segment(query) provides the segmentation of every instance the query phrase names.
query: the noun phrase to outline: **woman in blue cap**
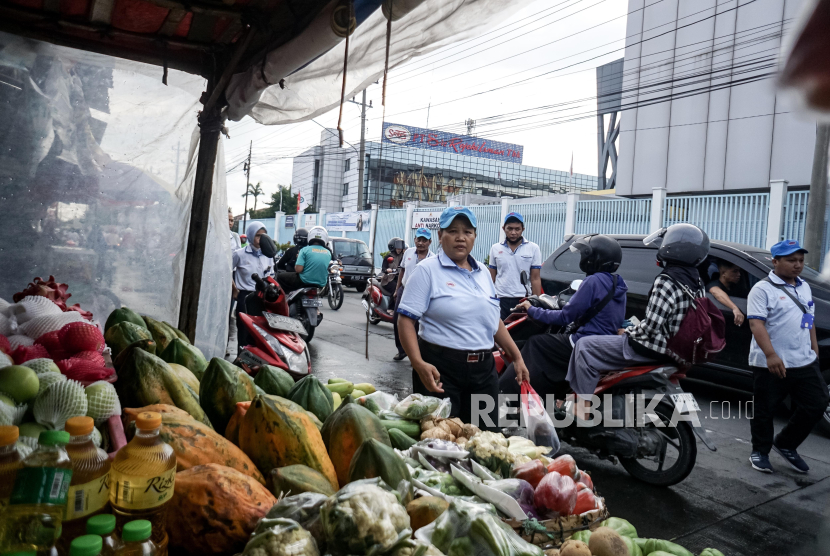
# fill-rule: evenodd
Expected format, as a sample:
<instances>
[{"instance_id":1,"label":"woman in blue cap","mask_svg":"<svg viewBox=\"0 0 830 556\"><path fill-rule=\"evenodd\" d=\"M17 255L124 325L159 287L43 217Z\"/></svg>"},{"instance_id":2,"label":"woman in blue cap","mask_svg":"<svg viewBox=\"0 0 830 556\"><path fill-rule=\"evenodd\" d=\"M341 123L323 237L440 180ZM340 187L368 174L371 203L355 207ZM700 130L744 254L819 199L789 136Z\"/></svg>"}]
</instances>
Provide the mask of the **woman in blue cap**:
<instances>
[{"instance_id":1,"label":"woman in blue cap","mask_svg":"<svg viewBox=\"0 0 830 556\"><path fill-rule=\"evenodd\" d=\"M513 359L517 383L528 379L528 373L520 352L499 318L500 306L491 277L485 266L470 255L475 243L477 222L475 215L465 206L444 209L440 218L438 237L441 247L437 256L422 261L408 280L398 307L400 339L413 367L413 389L415 393L451 399L452 405L451 415L483 428L496 429L499 386L493 353L494 341ZM418 333L415 329L416 320L421 325Z\"/></svg>"}]
</instances>

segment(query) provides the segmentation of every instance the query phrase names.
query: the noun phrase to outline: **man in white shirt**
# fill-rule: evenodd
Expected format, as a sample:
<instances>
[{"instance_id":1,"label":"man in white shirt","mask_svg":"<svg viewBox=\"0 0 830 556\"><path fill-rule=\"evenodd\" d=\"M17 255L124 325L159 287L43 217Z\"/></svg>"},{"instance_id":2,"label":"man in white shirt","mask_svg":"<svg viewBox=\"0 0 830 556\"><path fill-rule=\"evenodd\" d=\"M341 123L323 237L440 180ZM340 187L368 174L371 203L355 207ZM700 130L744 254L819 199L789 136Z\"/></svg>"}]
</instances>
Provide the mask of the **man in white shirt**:
<instances>
[{"instance_id":1,"label":"man in white shirt","mask_svg":"<svg viewBox=\"0 0 830 556\"><path fill-rule=\"evenodd\" d=\"M406 250L403 255L399 266L400 270L398 275L395 300L395 307L396 311L393 318L394 336L395 341L398 352L392 359L396 361L400 361L407 357L399 338L398 331L398 318L397 307L403 295L403 291L407 281L420 262L429 258L435 256L429 249L431 244L431 231L426 228L419 228L415 234L415 246ZM418 326L417 321L415 324L417 332Z\"/></svg>"},{"instance_id":2,"label":"man in white shirt","mask_svg":"<svg viewBox=\"0 0 830 556\"><path fill-rule=\"evenodd\" d=\"M503 321L510 313L510 310L514 307L525 297L531 294L540 296L543 292L540 273L542 262L540 249L537 244L527 241L523 238L524 226L524 220L521 214L517 212L511 212L506 216L503 227L506 237L505 242L495 244L491 247L489 257L489 268L500 303L500 316ZM530 294L521 280L521 274L522 270L528 274L530 282Z\"/></svg>"}]
</instances>

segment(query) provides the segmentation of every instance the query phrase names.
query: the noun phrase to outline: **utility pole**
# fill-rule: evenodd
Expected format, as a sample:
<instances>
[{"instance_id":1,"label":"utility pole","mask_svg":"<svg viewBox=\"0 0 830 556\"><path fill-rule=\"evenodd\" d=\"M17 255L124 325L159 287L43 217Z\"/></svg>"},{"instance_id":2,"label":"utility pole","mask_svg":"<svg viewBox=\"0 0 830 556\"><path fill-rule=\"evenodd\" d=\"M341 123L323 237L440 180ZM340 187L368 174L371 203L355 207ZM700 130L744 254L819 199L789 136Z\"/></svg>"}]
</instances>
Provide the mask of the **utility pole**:
<instances>
[{"instance_id":1,"label":"utility pole","mask_svg":"<svg viewBox=\"0 0 830 556\"><path fill-rule=\"evenodd\" d=\"M804 247L808 252L805 256L805 265L819 271L821 262L826 209L828 178L828 149L830 149L830 124L818 123L816 129L816 139L814 153L804 236Z\"/></svg>"},{"instance_id":2,"label":"utility pole","mask_svg":"<svg viewBox=\"0 0 830 556\"><path fill-rule=\"evenodd\" d=\"M247 209L248 195L250 188L250 175L251 165L252 143L252 139L249 148L249 155L247 161L244 166L244 170L246 171L246 183L245 202L245 206L243 216L243 224L242 231L244 232L246 227Z\"/></svg>"},{"instance_id":3,"label":"utility pole","mask_svg":"<svg viewBox=\"0 0 830 556\"><path fill-rule=\"evenodd\" d=\"M365 164L365 138L366 116L366 109L372 107L371 102L367 105L366 102L366 88L362 92L362 103L355 102L353 98L350 102L357 104L361 107L361 132L358 167L359 173L357 193L357 211L363 211L363 196Z\"/></svg>"}]
</instances>

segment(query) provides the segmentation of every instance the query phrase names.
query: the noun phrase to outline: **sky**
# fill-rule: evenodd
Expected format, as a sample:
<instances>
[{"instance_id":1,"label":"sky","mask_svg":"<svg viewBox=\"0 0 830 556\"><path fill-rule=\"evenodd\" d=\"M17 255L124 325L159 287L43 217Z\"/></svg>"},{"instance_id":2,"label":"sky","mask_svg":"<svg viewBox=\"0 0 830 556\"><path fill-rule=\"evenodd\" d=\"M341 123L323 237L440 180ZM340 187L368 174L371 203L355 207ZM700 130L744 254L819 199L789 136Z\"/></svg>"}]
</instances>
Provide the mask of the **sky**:
<instances>
[{"instance_id":1,"label":"sky","mask_svg":"<svg viewBox=\"0 0 830 556\"><path fill-rule=\"evenodd\" d=\"M568 171L573 157L573 172L597 175L597 119L592 113L596 108L596 67L624 56L627 0L540 0L519 11L506 11L504 18L490 28L483 28L477 38L461 41L392 69L387 82L386 122L429 128L449 128L454 132L465 132L464 123L468 118L478 121L474 134L524 146L523 164ZM265 193L258 202L267 201L278 186L291 184L292 157L319 142L324 127L336 128L338 116L337 108L313 120L296 124L264 126L247 117L239 122L228 122L230 138L222 138L227 174L228 203L236 215L244 210L245 175L241 163L247 156L252 141L251 184L261 183ZM367 111L367 140L379 140L383 116L380 84L368 87L367 100L374 106ZM346 142L358 146L360 138L360 106L348 102L342 111Z\"/></svg>"}]
</instances>

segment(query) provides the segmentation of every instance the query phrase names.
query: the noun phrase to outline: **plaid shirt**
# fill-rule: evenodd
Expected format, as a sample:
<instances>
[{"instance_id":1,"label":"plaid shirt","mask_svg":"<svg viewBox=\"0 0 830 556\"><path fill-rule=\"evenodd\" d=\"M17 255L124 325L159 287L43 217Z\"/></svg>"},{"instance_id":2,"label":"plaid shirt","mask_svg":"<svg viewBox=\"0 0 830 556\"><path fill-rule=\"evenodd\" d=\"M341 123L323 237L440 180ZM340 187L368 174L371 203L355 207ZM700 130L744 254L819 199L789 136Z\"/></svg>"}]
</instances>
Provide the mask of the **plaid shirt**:
<instances>
[{"instance_id":1,"label":"plaid shirt","mask_svg":"<svg viewBox=\"0 0 830 556\"><path fill-rule=\"evenodd\" d=\"M658 353L670 355L667 345L668 340L677 334L683 319L692 302L692 298L685 291L694 294L695 298L705 296L703 288L693 292L689 290L684 291L683 287L664 275L659 275L655 280L647 305L645 318L636 325L625 329L630 339L647 348Z\"/></svg>"}]
</instances>

